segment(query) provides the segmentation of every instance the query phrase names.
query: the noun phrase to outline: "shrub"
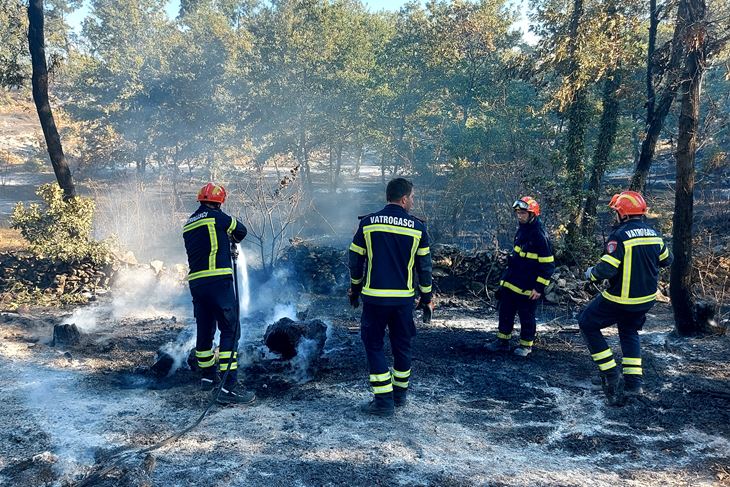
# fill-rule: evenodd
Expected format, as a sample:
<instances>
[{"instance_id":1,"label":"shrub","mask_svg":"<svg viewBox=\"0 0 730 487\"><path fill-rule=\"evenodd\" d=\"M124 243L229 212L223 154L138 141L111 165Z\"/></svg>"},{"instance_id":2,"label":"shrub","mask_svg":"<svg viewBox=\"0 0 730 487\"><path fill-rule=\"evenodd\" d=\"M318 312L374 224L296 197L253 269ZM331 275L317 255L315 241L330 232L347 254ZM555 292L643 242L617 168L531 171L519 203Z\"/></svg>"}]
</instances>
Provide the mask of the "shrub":
<instances>
[{"instance_id":1,"label":"shrub","mask_svg":"<svg viewBox=\"0 0 730 487\"><path fill-rule=\"evenodd\" d=\"M42 200L42 204L32 203L27 206L20 202L14 207L11 219L11 226L20 231L22 235L30 244L29 248L36 256L69 263L89 261L98 264L108 263L112 257L108 241L97 241L92 236L92 226L95 204L91 199L84 197L76 197L64 202L61 188L53 182L39 187L36 193Z\"/></svg>"}]
</instances>

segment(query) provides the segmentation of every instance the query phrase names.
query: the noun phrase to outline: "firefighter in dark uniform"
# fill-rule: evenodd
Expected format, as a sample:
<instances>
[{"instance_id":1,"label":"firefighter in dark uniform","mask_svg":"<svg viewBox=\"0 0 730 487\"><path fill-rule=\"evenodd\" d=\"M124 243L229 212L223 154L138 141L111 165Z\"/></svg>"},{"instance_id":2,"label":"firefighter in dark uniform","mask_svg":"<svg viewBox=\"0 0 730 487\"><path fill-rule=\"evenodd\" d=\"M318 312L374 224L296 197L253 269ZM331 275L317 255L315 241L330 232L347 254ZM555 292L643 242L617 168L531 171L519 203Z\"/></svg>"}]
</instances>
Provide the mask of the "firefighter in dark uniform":
<instances>
[{"instance_id":1,"label":"firefighter in dark uniform","mask_svg":"<svg viewBox=\"0 0 730 487\"><path fill-rule=\"evenodd\" d=\"M225 189L219 185L209 182L198 193L197 200L202 204L188 219L183 228L183 236L189 264L188 278L197 326L196 355L198 366L202 372L201 386L203 390L213 390L219 381L213 345L216 328L220 331L220 339L218 359L220 372L228 374L218 396L218 402L245 404L253 402L256 395L237 387L237 352L238 304L234 289L231 246L245 239L247 230L241 222L223 212L220 208L226 197Z\"/></svg>"},{"instance_id":2,"label":"firefighter in dark uniform","mask_svg":"<svg viewBox=\"0 0 730 487\"><path fill-rule=\"evenodd\" d=\"M615 213L616 227L610 236L600 262L586 271L586 277L593 281L609 280L609 287L593 299L579 316L579 325L592 357L600 372L602 388L610 405L621 405L624 391L628 395L639 395L643 393L642 364L638 331L642 329L647 311L654 305L656 297L659 268L670 265L673 258L661 235L644 221L647 205L641 194L633 191L626 191L613 196L609 206ZM619 375L613 354L600 330L617 323L622 354L623 382Z\"/></svg>"},{"instance_id":3,"label":"firefighter in dark uniform","mask_svg":"<svg viewBox=\"0 0 730 487\"><path fill-rule=\"evenodd\" d=\"M361 336L367 356L370 375L369 380L375 398L363 408L364 412L381 416L391 416L395 407L405 406L411 371L411 341L416 332L413 316L415 297L420 296L418 307L432 309L432 266L427 229L423 222L408 213L413 208L414 196L412 183L402 178L398 178L389 182L386 190L387 204L381 211L362 217L350 247L349 258L351 285L348 293L351 305L357 309L360 296L364 302L361 320ZM386 327L388 328L393 358L392 374L383 349Z\"/></svg>"},{"instance_id":4,"label":"firefighter in dark uniform","mask_svg":"<svg viewBox=\"0 0 730 487\"><path fill-rule=\"evenodd\" d=\"M497 339L487 345L487 350L494 352L506 352L510 350L510 341L514 326L515 314L519 315L521 327L519 345L514 351L517 356L526 357L531 353L536 334L536 320L535 316L537 304L554 270L554 258L549 240L540 220L540 206L534 198L526 196L514 202L513 206L519 227L514 239L513 249L508 258L507 268L501 280L498 292L499 306L499 321Z\"/></svg>"}]
</instances>

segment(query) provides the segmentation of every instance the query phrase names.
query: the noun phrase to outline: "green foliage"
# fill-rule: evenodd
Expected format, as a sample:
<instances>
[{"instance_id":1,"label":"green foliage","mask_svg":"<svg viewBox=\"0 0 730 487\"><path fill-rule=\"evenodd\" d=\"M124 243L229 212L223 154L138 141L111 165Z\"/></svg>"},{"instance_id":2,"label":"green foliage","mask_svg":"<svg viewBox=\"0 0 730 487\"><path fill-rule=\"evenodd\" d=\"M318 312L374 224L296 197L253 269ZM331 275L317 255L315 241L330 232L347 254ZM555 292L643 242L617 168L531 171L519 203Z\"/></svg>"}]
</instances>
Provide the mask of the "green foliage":
<instances>
[{"instance_id":1,"label":"green foliage","mask_svg":"<svg viewBox=\"0 0 730 487\"><path fill-rule=\"evenodd\" d=\"M39 187L36 194L41 198L42 204L32 203L27 206L20 202L14 207L11 219L11 226L20 231L22 235L30 244L30 249L36 256L69 263L89 261L100 264L109 262L111 257L108 243L95 240L92 236L92 227L95 204L91 199L84 197L76 197L67 201L63 201L63 192L57 184L49 183Z\"/></svg>"},{"instance_id":2,"label":"green foliage","mask_svg":"<svg viewBox=\"0 0 730 487\"><path fill-rule=\"evenodd\" d=\"M0 88L15 88L23 86L29 81L31 74L31 67L27 36L28 28L27 2L20 0L0 0ZM63 64L68 55L68 49L70 45L67 35L69 28L65 21L65 17L72 11L80 6L80 0L47 0L44 4L46 53L48 57L49 71L53 73Z\"/></svg>"},{"instance_id":3,"label":"green foliage","mask_svg":"<svg viewBox=\"0 0 730 487\"><path fill-rule=\"evenodd\" d=\"M23 2L16 0L0 0L0 87L16 87L21 86L30 73L30 66L27 54L27 43L26 34L28 21Z\"/></svg>"}]
</instances>

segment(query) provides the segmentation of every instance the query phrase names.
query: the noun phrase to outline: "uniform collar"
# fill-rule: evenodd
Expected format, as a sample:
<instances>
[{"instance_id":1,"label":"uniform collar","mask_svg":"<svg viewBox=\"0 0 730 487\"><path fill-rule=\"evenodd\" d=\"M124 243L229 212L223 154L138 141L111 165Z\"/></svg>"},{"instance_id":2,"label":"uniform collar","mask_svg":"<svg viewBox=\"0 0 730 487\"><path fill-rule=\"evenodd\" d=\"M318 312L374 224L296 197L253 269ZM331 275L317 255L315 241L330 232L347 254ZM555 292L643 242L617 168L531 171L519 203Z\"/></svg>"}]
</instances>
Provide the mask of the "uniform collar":
<instances>
[{"instance_id":1,"label":"uniform collar","mask_svg":"<svg viewBox=\"0 0 730 487\"><path fill-rule=\"evenodd\" d=\"M392 203L388 203L385 207L384 209L388 209L394 211L398 211L407 214L409 213L401 206L397 204Z\"/></svg>"}]
</instances>

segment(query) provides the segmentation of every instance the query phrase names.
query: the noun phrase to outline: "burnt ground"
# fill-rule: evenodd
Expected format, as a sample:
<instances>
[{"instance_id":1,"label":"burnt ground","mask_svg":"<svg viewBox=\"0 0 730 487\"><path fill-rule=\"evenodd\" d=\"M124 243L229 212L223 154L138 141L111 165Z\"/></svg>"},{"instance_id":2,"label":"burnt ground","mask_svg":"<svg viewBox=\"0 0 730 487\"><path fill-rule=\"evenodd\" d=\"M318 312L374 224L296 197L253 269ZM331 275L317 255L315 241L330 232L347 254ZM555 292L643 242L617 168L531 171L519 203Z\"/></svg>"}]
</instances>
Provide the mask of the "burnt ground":
<instances>
[{"instance_id":1,"label":"burnt ground","mask_svg":"<svg viewBox=\"0 0 730 487\"><path fill-rule=\"evenodd\" d=\"M654 308L643 333L645 373L649 394L620 408L609 408L589 384L595 371L573 321L558 308L544 308L536 352L526 359L485 353L482 345L496 334L495 316L472 302L441 308L431 325L420 327L415 343L411 402L391 419L365 418L356 407L368 398L365 358L356 329L358 314L344 307L344 301L321 297L312 299L308 316L327 320L331 330L318 371L310 381L296 381L302 375L257 349L243 374L259 398L251 407L214 407L201 425L170 446L163 447L148 457L128 460L91 485L223 485L244 486L415 485L717 485L728 482L730 469L730 368L727 361L728 336L684 339L671 334L671 309L661 304ZM177 339L190 318L110 319L85 336L81 344L67 349L48 345L53 326L63 318L55 311L31 310L21 314L3 314L0 320L0 399L3 405L0 433L0 483L10 485L74 485L118 448L149 446L196 420L209 398L197 389L194 373L182 369L168 379L157 380L148 373L158 348ZM612 332L609 343L616 349L617 336Z\"/></svg>"}]
</instances>

